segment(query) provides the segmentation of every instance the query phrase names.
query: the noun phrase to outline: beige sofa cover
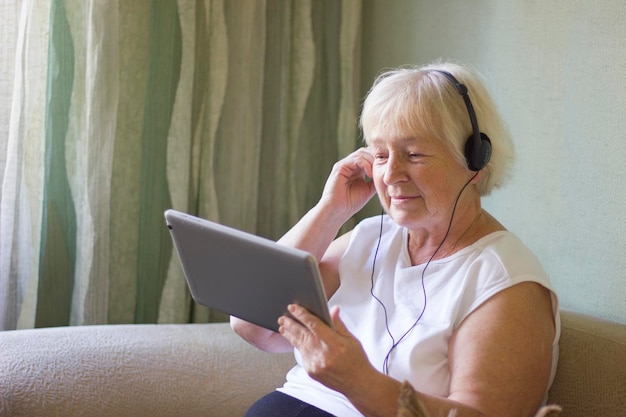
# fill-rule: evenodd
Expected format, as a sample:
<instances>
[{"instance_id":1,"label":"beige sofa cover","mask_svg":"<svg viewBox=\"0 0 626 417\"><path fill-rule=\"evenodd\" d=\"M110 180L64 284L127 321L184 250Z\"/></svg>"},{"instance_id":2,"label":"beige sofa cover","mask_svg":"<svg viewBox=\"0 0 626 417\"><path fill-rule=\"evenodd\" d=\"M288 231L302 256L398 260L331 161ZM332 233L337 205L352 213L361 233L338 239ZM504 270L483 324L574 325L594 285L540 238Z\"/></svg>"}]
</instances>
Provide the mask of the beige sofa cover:
<instances>
[{"instance_id":1,"label":"beige sofa cover","mask_svg":"<svg viewBox=\"0 0 626 417\"><path fill-rule=\"evenodd\" d=\"M293 355L272 355L261 352L248 345L232 333L228 324L145 325L113 325L68 327L0 332L0 416L54 417L59 416L121 416L138 417L177 416L227 417L242 416L253 401L283 383L285 373L293 364ZM609 322L568 311L562 311L562 329L561 358L549 402L562 405L564 417L626 416L626 325Z\"/></svg>"}]
</instances>

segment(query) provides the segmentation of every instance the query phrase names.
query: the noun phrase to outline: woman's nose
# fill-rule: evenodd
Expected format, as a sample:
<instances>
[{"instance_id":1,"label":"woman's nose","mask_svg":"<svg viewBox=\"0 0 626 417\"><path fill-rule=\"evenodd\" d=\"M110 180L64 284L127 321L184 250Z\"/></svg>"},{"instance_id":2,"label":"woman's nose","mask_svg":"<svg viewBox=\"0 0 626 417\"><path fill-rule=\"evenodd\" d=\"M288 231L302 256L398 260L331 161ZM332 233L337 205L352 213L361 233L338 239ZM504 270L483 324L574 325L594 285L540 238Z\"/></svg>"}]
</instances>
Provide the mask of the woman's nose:
<instances>
[{"instance_id":1,"label":"woman's nose","mask_svg":"<svg viewBox=\"0 0 626 417\"><path fill-rule=\"evenodd\" d=\"M389 185L406 179L406 171L405 166L401 158L394 156L389 156L385 169L383 177L384 182Z\"/></svg>"}]
</instances>

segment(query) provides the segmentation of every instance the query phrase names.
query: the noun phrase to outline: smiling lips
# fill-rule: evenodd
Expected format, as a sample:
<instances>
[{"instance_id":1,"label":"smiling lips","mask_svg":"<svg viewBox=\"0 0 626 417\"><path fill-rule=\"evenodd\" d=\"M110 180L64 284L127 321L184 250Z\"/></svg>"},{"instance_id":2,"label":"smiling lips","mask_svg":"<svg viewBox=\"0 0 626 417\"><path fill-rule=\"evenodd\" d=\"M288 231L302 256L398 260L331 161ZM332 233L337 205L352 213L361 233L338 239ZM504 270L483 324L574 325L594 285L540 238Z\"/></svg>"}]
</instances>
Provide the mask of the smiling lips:
<instances>
[{"instance_id":1,"label":"smiling lips","mask_svg":"<svg viewBox=\"0 0 626 417\"><path fill-rule=\"evenodd\" d=\"M417 198L418 198L418 196L404 195L388 195L392 204L400 204L411 201Z\"/></svg>"}]
</instances>

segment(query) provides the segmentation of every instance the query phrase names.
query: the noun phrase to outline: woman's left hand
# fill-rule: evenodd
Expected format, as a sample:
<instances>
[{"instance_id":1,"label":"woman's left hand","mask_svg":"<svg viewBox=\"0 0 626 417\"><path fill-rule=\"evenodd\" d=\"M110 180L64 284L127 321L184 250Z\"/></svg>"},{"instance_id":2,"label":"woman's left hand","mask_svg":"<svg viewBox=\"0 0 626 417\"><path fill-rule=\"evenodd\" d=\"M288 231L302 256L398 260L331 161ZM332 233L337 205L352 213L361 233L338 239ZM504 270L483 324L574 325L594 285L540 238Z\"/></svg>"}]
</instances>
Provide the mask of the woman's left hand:
<instances>
[{"instance_id":1,"label":"woman's left hand","mask_svg":"<svg viewBox=\"0 0 626 417\"><path fill-rule=\"evenodd\" d=\"M311 377L330 388L340 392L349 397L350 391L357 390L362 383L369 380L372 373L378 373L370 363L360 343L347 329L339 317L339 307L334 307L331 311L331 316L335 330L332 329L315 316L299 305L288 305L288 309L295 319L283 315L279 320L279 331L301 354L304 368Z\"/></svg>"}]
</instances>

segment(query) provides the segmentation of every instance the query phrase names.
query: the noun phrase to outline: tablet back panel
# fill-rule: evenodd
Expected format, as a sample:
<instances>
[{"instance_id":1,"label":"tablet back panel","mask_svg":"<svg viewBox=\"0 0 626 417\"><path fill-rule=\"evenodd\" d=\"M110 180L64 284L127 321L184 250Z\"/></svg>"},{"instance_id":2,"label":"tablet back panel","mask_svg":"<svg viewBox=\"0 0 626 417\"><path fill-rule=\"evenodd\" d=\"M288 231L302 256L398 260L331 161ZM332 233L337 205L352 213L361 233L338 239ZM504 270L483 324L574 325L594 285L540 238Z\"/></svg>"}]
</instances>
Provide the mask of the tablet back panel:
<instances>
[{"instance_id":1,"label":"tablet back panel","mask_svg":"<svg viewBox=\"0 0 626 417\"><path fill-rule=\"evenodd\" d=\"M201 305L207 306L275 331L278 329L277 319L287 313L287 304L294 303L302 305L330 325L331 322L316 260L310 253L296 249L282 246L270 240L174 210L168 210L164 214L193 299Z\"/></svg>"}]
</instances>

